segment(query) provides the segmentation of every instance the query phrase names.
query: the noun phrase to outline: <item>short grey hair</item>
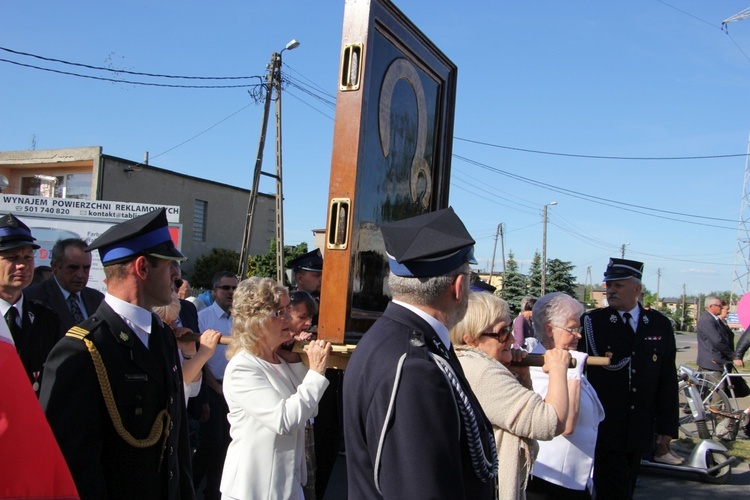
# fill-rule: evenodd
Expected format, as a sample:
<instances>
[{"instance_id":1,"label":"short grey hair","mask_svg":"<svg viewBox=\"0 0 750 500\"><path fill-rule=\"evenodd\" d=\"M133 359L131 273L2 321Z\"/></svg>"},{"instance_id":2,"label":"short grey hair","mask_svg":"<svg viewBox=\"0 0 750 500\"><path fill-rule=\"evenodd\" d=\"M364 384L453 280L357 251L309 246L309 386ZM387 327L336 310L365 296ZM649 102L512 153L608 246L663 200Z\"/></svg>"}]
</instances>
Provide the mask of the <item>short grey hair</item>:
<instances>
[{"instance_id":1,"label":"short grey hair","mask_svg":"<svg viewBox=\"0 0 750 500\"><path fill-rule=\"evenodd\" d=\"M532 310L532 319L535 338L541 343L546 341L545 325L550 324L557 326L564 326L563 324L569 317L579 317L584 313L584 308L580 302L574 298L561 292L553 292L545 295L537 300Z\"/></svg>"},{"instance_id":2,"label":"short grey hair","mask_svg":"<svg viewBox=\"0 0 750 500\"><path fill-rule=\"evenodd\" d=\"M707 296L704 301L704 308L707 308L706 309L715 303L720 306L722 302L718 297L714 296Z\"/></svg>"},{"instance_id":3,"label":"short grey hair","mask_svg":"<svg viewBox=\"0 0 750 500\"><path fill-rule=\"evenodd\" d=\"M433 277L406 277L398 276L391 272L389 273L388 284L394 299L420 306L429 306L434 305L451 285L459 274L467 274L470 270L467 264L446 274Z\"/></svg>"},{"instance_id":4,"label":"short grey hair","mask_svg":"<svg viewBox=\"0 0 750 500\"><path fill-rule=\"evenodd\" d=\"M537 301L538 300L534 297L529 296L522 298L520 305L520 310L523 311L532 311L534 305Z\"/></svg>"}]
</instances>

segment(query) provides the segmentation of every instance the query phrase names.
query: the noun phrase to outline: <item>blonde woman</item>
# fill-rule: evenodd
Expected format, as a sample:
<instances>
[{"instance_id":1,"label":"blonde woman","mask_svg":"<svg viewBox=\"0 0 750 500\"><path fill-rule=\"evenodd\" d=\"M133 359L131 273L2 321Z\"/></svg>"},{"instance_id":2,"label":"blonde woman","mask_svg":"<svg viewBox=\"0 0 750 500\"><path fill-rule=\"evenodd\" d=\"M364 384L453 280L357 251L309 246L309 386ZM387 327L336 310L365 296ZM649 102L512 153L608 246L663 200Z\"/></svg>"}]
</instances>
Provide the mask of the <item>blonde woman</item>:
<instances>
[{"instance_id":1,"label":"blonde woman","mask_svg":"<svg viewBox=\"0 0 750 500\"><path fill-rule=\"evenodd\" d=\"M306 421L317 414L318 404L328 384L324 375L327 359L331 351L330 343L319 340L313 341L307 348L309 368L303 365L299 354L280 348L291 339L289 308L290 301L286 289L272 279L253 277L241 282L234 294L232 308L232 342L226 354L229 359L223 382L224 395L228 404L231 442L227 451L220 488L224 499L303 499L303 487L306 482L304 430Z\"/></svg>"},{"instance_id":2,"label":"blonde woman","mask_svg":"<svg viewBox=\"0 0 750 500\"><path fill-rule=\"evenodd\" d=\"M550 387L545 400L531 389L528 367L507 369L512 360L524 357L526 353L510 351L514 340L510 312L506 302L493 294L472 292L469 296L467 314L451 331L451 339L467 380L492 425L497 447L500 466L498 473L499 499L525 499L525 484L538 449L537 440L550 440L563 431L568 409L566 373L570 358L569 352L559 349L552 349L546 352L544 370L550 374Z\"/></svg>"}]
</instances>

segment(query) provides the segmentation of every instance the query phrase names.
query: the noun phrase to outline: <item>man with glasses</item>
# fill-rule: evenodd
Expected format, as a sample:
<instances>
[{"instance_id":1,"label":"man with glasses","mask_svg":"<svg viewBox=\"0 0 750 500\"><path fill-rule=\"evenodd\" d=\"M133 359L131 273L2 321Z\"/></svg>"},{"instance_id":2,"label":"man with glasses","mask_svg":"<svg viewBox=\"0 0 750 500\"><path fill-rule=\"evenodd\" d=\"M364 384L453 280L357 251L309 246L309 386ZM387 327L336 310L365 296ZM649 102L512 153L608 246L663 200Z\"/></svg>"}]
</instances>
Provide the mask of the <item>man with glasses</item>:
<instances>
[{"instance_id":1,"label":"man with glasses","mask_svg":"<svg viewBox=\"0 0 750 500\"><path fill-rule=\"evenodd\" d=\"M733 364L734 352L733 339L728 334L719 316L722 309L721 300L713 295L705 298L705 310L700 317L697 323L697 340L698 344L697 363L701 369L719 372L723 372L724 365Z\"/></svg>"},{"instance_id":2,"label":"man with glasses","mask_svg":"<svg viewBox=\"0 0 750 500\"><path fill-rule=\"evenodd\" d=\"M671 324L666 317L657 311L645 309L638 301L642 291L643 262L611 258L604 274L608 306L587 312L582 317L584 351L591 356L606 356L612 360L609 366L587 366L587 378L595 389L605 412L605 419L600 423L595 454L593 479L597 497L612 500L632 498L639 470L641 455L652 450L656 434L657 451L654 458L658 461L675 465L682 462L681 458L671 454L668 445L678 430L678 404L675 362L676 346Z\"/></svg>"},{"instance_id":3,"label":"man with glasses","mask_svg":"<svg viewBox=\"0 0 750 500\"><path fill-rule=\"evenodd\" d=\"M227 419L228 407L223 394L222 382L228 361L226 354L227 346L218 344L214 353L205 366L205 384L208 388L208 418L200 426L200 444L193 457L194 483L197 491L205 476L206 484L203 494L206 500L220 499L221 495L219 489L224 460L229 442L229 424ZM212 293L213 303L208 307L198 312L200 332L212 329L221 332L223 336L231 336L231 311L233 296L238 284L238 279L234 273L227 271L220 271L214 275L212 282Z\"/></svg>"}]
</instances>

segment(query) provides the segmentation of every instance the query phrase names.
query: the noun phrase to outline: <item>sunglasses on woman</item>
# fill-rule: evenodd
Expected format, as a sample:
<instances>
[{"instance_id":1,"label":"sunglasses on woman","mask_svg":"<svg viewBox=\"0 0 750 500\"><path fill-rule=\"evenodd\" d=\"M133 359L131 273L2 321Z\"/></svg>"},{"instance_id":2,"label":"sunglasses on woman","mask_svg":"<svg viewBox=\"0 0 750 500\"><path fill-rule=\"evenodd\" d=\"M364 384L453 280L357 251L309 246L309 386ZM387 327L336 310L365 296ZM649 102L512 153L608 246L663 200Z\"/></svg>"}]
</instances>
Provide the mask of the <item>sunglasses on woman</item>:
<instances>
[{"instance_id":1,"label":"sunglasses on woman","mask_svg":"<svg viewBox=\"0 0 750 500\"><path fill-rule=\"evenodd\" d=\"M498 342L502 343L506 342L509 338L512 332L509 326L505 326L498 333L490 332L484 332L479 335L482 337L488 337L496 339Z\"/></svg>"}]
</instances>

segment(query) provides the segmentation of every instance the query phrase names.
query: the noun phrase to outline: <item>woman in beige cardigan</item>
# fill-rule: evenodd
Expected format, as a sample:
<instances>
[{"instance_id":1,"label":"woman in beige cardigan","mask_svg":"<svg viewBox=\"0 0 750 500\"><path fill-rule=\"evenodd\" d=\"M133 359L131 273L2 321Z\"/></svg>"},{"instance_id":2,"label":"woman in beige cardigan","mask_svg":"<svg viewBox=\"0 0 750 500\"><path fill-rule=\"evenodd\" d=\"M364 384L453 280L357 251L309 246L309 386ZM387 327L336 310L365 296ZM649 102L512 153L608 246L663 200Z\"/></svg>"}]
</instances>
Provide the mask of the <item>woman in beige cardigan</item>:
<instances>
[{"instance_id":1,"label":"woman in beige cardigan","mask_svg":"<svg viewBox=\"0 0 750 500\"><path fill-rule=\"evenodd\" d=\"M512 352L510 347L514 342L508 305L504 300L485 292L473 292L469 294L468 308L465 316L451 331L451 339L467 380L492 425L496 441L500 466L498 473L499 499L524 499L526 481L538 449L537 440L550 440L564 430L568 406L566 374L571 355L563 349L551 349L546 352L544 369L550 376L549 389L545 400L532 390L528 367L513 367L513 371L508 369L511 361L526 356L523 352Z\"/></svg>"}]
</instances>

